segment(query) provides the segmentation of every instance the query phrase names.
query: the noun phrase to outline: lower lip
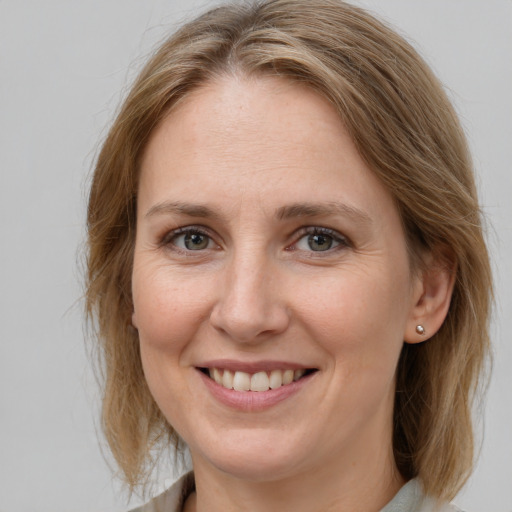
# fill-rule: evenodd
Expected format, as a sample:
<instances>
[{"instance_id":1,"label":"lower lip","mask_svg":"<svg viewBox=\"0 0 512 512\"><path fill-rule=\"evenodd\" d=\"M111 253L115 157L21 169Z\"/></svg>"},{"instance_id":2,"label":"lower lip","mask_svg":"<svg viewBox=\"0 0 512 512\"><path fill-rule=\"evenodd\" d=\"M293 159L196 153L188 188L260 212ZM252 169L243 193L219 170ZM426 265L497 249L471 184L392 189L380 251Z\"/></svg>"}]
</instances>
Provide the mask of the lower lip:
<instances>
[{"instance_id":1,"label":"lower lip","mask_svg":"<svg viewBox=\"0 0 512 512\"><path fill-rule=\"evenodd\" d=\"M199 370L197 371L204 383L215 399L225 405L238 410L248 412L255 412L264 410L272 407L298 393L318 372L314 372L302 378L287 385L282 386L276 389L271 389L267 391L256 392L250 391L236 391L232 389L228 389L218 384L212 379Z\"/></svg>"}]
</instances>

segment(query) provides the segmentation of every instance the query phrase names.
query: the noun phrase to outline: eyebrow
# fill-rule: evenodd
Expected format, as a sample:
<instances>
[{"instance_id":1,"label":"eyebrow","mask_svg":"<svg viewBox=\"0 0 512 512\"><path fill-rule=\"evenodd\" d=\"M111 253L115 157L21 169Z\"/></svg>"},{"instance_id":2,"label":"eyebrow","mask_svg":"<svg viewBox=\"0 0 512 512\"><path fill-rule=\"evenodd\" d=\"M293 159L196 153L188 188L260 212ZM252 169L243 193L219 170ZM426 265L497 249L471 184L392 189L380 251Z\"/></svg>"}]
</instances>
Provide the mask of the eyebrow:
<instances>
[{"instance_id":1,"label":"eyebrow","mask_svg":"<svg viewBox=\"0 0 512 512\"><path fill-rule=\"evenodd\" d=\"M316 217L334 215L339 215L347 217L356 222L364 224L371 224L372 220L368 214L361 210L353 206L344 203L336 202L329 202L325 203L295 203L278 208L275 212L275 217L279 220L289 220L294 218L307 217ZM180 202L163 202L155 205L150 208L145 215L145 217L150 217L161 214L179 214L199 218L211 218L216 220L220 220L224 217L206 205L192 203Z\"/></svg>"},{"instance_id":2,"label":"eyebrow","mask_svg":"<svg viewBox=\"0 0 512 512\"><path fill-rule=\"evenodd\" d=\"M159 214L179 214L192 217L220 219L220 215L210 208L204 205L181 202L162 202L164 203L159 203L153 206L146 212L145 217L150 217Z\"/></svg>"},{"instance_id":3,"label":"eyebrow","mask_svg":"<svg viewBox=\"0 0 512 512\"><path fill-rule=\"evenodd\" d=\"M373 221L368 214L361 210L348 204L337 202L329 202L325 203L296 203L281 207L276 212L276 217L280 220L285 220L300 217L314 217L334 215L339 215L347 217L356 222L365 224L369 224Z\"/></svg>"}]
</instances>

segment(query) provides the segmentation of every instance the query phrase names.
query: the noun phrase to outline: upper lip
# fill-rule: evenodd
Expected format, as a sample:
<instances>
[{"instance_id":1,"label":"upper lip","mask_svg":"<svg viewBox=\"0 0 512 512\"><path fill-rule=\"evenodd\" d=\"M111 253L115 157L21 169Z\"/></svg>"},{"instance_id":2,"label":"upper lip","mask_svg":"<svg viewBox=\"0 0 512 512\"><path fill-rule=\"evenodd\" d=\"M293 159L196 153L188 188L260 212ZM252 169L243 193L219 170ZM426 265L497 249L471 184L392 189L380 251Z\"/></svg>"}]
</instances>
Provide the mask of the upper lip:
<instances>
[{"instance_id":1,"label":"upper lip","mask_svg":"<svg viewBox=\"0 0 512 512\"><path fill-rule=\"evenodd\" d=\"M195 367L200 368L206 368L210 369L214 368L234 371L240 371L253 374L262 371L283 370L316 369L316 368L302 364L287 361L265 360L249 362L230 359L219 359L202 362Z\"/></svg>"}]
</instances>

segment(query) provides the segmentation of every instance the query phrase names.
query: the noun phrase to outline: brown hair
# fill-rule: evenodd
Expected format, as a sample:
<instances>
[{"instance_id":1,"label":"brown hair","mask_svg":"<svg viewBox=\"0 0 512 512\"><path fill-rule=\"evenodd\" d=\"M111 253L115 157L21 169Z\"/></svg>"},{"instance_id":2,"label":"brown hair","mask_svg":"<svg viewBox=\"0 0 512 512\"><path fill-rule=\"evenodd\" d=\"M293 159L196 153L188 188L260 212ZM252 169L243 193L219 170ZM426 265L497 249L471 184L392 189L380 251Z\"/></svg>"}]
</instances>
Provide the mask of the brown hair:
<instances>
[{"instance_id":1,"label":"brown hair","mask_svg":"<svg viewBox=\"0 0 512 512\"><path fill-rule=\"evenodd\" d=\"M181 98L216 77L227 74L275 75L308 85L330 101L339 114L364 159L393 195L404 225L413 264L419 262L420 250L451 255L457 266L451 306L442 328L427 342L417 345L404 345L397 371L393 447L397 465L404 478L420 477L426 492L444 500L453 497L468 477L473 464L472 404L488 350L488 326L492 295L492 281L469 153L463 131L441 84L410 44L367 12L338 0L270 0L249 4L231 4L216 8L183 27L159 48L138 77L111 128L97 160L88 205L88 243L87 314L96 326L104 370L103 425L109 445L131 488L141 482L151 467L151 448L178 438L152 399L142 372L137 334L130 324L132 311L131 288L139 159L154 128Z\"/></svg>"}]
</instances>

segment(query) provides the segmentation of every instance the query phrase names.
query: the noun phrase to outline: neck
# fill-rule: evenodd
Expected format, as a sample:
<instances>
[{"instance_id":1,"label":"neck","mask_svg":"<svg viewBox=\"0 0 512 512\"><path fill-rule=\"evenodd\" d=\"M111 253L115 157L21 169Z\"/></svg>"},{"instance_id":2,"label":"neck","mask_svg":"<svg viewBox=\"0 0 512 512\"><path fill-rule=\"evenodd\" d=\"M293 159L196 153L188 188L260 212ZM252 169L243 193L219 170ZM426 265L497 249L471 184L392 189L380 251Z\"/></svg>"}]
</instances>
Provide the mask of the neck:
<instances>
[{"instance_id":1,"label":"neck","mask_svg":"<svg viewBox=\"0 0 512 512\"><path fill-rule=\"evenodd\" d=\"M376 446L369 450L364 450L365 456L359 451L357 459L348 453L333 454L332 460L327 463L300 471L271 480L251 480L239 478L221 471L193 456L196 482L196 492L187 503L185 510L189 512L238 512L244 510L255 512L263 512L285 510L293 510L297 512L331 512L343 510L354 512L377 512L389 502L404 483L394 463L392 452Z\"/></svg>"}]
</instances>

